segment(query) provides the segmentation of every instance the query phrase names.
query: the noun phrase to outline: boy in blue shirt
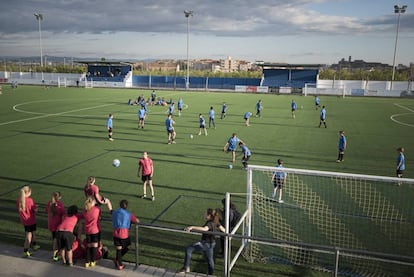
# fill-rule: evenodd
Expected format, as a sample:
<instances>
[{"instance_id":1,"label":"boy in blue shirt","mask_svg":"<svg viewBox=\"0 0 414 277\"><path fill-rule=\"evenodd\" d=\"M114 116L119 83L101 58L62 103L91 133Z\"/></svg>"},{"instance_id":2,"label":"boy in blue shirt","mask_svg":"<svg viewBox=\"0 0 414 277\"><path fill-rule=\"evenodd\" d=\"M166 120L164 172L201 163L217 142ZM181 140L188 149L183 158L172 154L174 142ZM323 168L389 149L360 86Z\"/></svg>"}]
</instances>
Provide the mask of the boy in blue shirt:
<instances>
[{"instance_id":1,"label":"boy in blue shirt","mask_svg":"<svg viewBox=\"0 0 414 277\"><path fill-rule=\"evenodd\" d=\"M143 129L144 127L146 115L146 110L144 106L140 106L142 107L138 110L138 114L139 122L138 128L142 128Z\"/></svg>"},{"instance_id":2,"label":"boy in blue shirt","mask_svg":"<svg viewBox=\"0 0 414 277\"><path fill-rule=\"evenodd\" d=\"M223 102L222 107L221 115L221 119L224 119L226 115L227 106L225 102Z\"/></svg>"},{"instance_id":3,"label":"boy in blue shirt","mask_svg":"<svg viewBox=\"0 0 414 277\"><path fill-rule=\"evenodd\" d=\"M402 178L405 168L405 162L404 149L403 147L399 147L397 150L398 152L397 163L396 174L398 178Z\"/></svg>"},{"instance_id":4,"label":"boy in blue shirt","mask_svg":"<svg viewBox=\"0 0 414 277\"><path fill-rule=\"evenodd\" d=\"M215 130L216 127L215 124L215 112L212 106L210 107L209 116L209 129L211 126L212 123Z\"/></svg>"},{"instance_id":5,"label":"boy in blue shirt","mask_svg":"<svg viewBox=\"0 0 414 277\"><path fill-rule=\"evenodd\" d=\"M112 135L113 127L113 115L111 114L109 114L107 121L107 125L108 135L109 141L113 141Z\"/></svg>"},{"instance_id":6,"label":"boy in blue shirt","mask_svg":"<svg viewBox=\"0 0 414 277\"><path fill-rule=\"evenodd\" d=\"M273 174L272 178L272 182L274 186L274 188L272 196L272 200L274 200L276 196L278 191L279 191L279 194L277 202L280 203L284 203L284 201L282 199L282 190L285 183L287 177L287 173L282 171L275 171ZM283 160L279 159L278 159L277 163L278 163L277 169L283 169Z\"/></svg>"},{"instance_id":7,"label":"boy in blue shirt","mask_svg":"<svg viewBox=\"0 0 414 277\"><path fill-rule=\"evenodd\" d=\"M198 135L201 135L203 129L206 137L207 135L207 130L205 124L206 126L206 123L204 118L201 113L200 115L199 113L199 131Z\"/></svg>"},{"instance_id":8,"label":"boy in blue shirt","mask_svg":"<svg viewBox=\"0 0 414 277\"><path fill-rule=\"evenodd\" d=\"M246 127L250 126L249 121L252 114L251 112L246 112L243 117L245 120L245 125Z\"/></svg>"},{"instance_id":9,"label":"boy in blue shirt","mask_svg":"<svg viewBox=\"0 0 414 277\"><path fill-rule=\"evenodd\" d=\"M326 121L326 113L325 106L322 106L322 108L320 112L320 120L319 129L323 123L326 129L327 128Z\"/></svg>"},{"instance_id":10,"label":"boy in blue shirt","mask_svg":"<svg viewBox=\"0 0 414 277\"><path fill-rule=\"evenodd\" d=\"M251 156L251 152L245 144L241 141L239 143L240 148L241 146L242 154L243 156L241 161L243 165L243 169L245 169L246 171L247 167L248 163L247 163Z\"/></svg>"},{"instance_id":11,"label":"boy in blue shirt","mask_svg":"<svg viewBox=\"0 0 414 277\"><path fill-rule=\"evenodd\" d=\"M347 143L345 135L345 133L342 129L340 132L339 130L339 136L338 149L339 149L338 153L338 157L336 162L338 163L343 161L344 154L345 148L346 150Z\"/></svg>"},{"instance_id":12,"label":"boy in blue shirt","mask_svg":"<svg viewBox=\"0 0 414 277\"><path fill-rule=\"evenodd\" d=\"M174 122L172 118L172 114L169 114L165 122L167 132L168 140L168 144L173 144L177 143L175 141L176 134L175 130L173 126Z\"/></svg>"},{"instance_id":13,"label":"boy in blue shirt","mask_svg":"<svg viewBox=\"0 0 414 277\"><path fill-rule=\"evenodd\" d=\"M243 142L236 136L236 133L233 133L231 137L229 138L227 143L225 145L223 149L226 153L230 151L232 154L232 160L233 164L235 162L235 158L236 154L235 153L237 146L239 142Z\"/></svg>"},{"instance_id":14,"label":"boy in blue shirt","mask_svg":"<svg viewBox=\"0 0 414 277\"><path fill-rule=\"evenodd\" d=\"M256 105L256 117L261 117L262 104L262 100L259 100Z\"/></svg>"},{"instance_id":15,"label":"boy in blue shirt","mask_svg":"<svg viewBox=\"0 0 414 277\"><path fill-rule=\"evenodd\" d=\"M295 118L295 113L297 106L296 102L293 100L292 101L291 106L292 118Z\"/></svg>"}]
</instances>

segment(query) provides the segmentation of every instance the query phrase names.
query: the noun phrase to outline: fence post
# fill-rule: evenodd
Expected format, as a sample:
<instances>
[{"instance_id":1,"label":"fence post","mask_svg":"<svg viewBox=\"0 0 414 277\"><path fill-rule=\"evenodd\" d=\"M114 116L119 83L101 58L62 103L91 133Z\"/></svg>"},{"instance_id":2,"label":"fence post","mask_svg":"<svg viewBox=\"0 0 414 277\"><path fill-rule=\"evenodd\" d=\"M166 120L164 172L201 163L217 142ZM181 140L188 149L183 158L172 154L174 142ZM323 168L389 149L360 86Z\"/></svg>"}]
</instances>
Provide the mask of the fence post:
<instances>
[{"instance_id":1,"label":"fence post","mask_svg":"<svg viewBox=\"0 0 414 277\"><path fill-rule=\"evenodd\" d=\"M339 261L339 251L338 248L335 252L335 263L333 275L335 277L337 277L338 273Z\"/></svg>"},{"instance_id":2,"label":"fence post","mask_svg":"<svg viewBox=\"0 0 414 277\"><path fill-rule=\"evenodd\" d=\"M139 234L138 230L139 228L138 224L135 224L135 266L134 270L136 270L138 268L139 264Z\"/></svg>"}]
</instances>

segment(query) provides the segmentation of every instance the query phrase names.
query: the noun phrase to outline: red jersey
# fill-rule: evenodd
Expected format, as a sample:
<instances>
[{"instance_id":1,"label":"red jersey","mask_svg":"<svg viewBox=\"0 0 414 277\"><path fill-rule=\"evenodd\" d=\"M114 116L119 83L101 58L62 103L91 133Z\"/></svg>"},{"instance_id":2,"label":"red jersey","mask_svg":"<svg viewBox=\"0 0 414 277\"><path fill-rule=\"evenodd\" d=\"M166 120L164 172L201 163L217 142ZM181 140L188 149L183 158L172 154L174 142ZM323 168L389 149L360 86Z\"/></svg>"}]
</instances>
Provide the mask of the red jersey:
<instances>
[{"instance_id":1,"label":"red jersey","mask_svg":"<svg viewBox=\"0 0 414 277\"><path fill-rule=\"evenodd\" d=\"M148 157L145 159L143 158L139 160L139 165L141 166L142 170L142 176L152 175L153 165L153 164L152 160Z\"/></svg>"},{"instance_id":2,"label":"red jersey","mask_svg":"<svg viewBox=\"0 0 414 277\"><path fill-rule=\"evenodd\" d=\"M101 210L98 206L93 206L89 211L83 210L82 217L83 215L84 221L85 234L96 234L100 232L100 225L99 223L101 214Z\"/></svg>"},{"instance_id":3,"label":"red jersey","mask_svg":"<svg viewBox=\"0 0 414 277\"><path fill-rule=\"evenodd\" d=\"M80 215L76 215L70 216L65 215L63 218L62 222L57 226L57 231L64 231L73 232L78 220L81 216Z\"/></svg>"},{"instance_id":4,"label":"red jersey","mask_svg":"<svg viewBox=\"0 0 414 277\"><path fill-rule=\"evenodd\" d=\"M28 226L36 224L36 218L35 213L37 208L33 199L29 197L25 197L25 210L20 210L20 198L16 200L17 207L19 211L20 221L24 226Z\"/></svg>"},{"instance_id":5,"label":"red jersey","mask_svg":"<svg viewBox=\"0 0 414 277\"><path fill-rule=\"evenodd\" d=\"M121 239L125 239L129 237L129 229L127 228L114 228L113 231L113 237ZM134 214L130 213L130 219L131 223L138 223L138 220Z\"/></svg>"},{"instance_id":6,"label":"red jersey","mask_svg":"<svg viewBox=\"0 0 414 277\"><path fill-rule=\"evenodd\" d=\"M86 197L91 197L95 198L98 193L99 195L99 187L97 185L93 184L92 184L88 186L85 186L84 191Z\"/></svg>"},{"instance_id":7,"label":"red jersey","mask_svg":"<svg viewBox=\"0 0 414 277\"><path fill-rule=\"evenodd\" d=\"M62 222L63 217L66 213L63 202L59 201L52 203L50 200L46 206L46 212L48 216L48 230L52 232L56 231L57 230L57 226ZM54 212L52 212L52 205L54 205Z\"/></svg>"}]
</instances>

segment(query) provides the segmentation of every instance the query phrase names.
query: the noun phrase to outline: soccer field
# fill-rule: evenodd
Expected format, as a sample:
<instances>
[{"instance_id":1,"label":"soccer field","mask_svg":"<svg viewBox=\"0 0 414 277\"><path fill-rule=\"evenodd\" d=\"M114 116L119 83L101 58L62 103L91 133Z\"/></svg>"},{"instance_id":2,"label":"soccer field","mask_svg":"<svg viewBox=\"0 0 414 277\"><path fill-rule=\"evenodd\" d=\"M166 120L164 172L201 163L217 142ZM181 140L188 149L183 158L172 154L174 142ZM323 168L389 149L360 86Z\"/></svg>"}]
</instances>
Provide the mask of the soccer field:
<instances>
[{"instance_id":1,"label":"soccer field","mask_svg":"<svg viewBox=\"0 0 414 277\"><path fill-rule=\"evenodd\" d=\"M177 143L168 145L164 122L167 116L167 107L150 106L144 129L138 129L137 106L126 105L129 98L134 99L141 95L148 99L152 90L120 89L46 88L33 86L20 86L14 90L5 86L0 97L1 154L0 197L2 212L0 232L5 241L23 245L23 229L20 225L15 207L15 201L22 186L28 184L33 188L32 196L37 203L44 206L50 198L52 191L61 191L65 206L75 204L81 207L84 200L83 189L87 176L94 175L103 196L110 198L115 208L121 199L127 199L130 203L130 208L143 222L174 227L203 224L203 213L207 207L221 207L221 200L226 192L244 193L246 189L246 171L242 170L240 152L232 169L227 168L231 159L230 154L223 153L223 147L233 132L252 150L251 164L275 166L278 158L284 159L285 167L388 176L395 176L397 147L403 146L406 151L406 178L414 178L412 153L414 148L414 100L406 99L321 97L321 105L327 106L327 128L319 128L319 110L315 109L314 98L310 96L249 94L205 92L156 91L157 96L176 102L181 96L185 105L182 116L174 115ZM169 244L162 250L153 249L163 240L156 237L157 232L148 232L142 243L144 257L150 261L157 260L157 266L179 267L184 256L183 251L185 244L196 238L192 237ZM156 201L152 202L138 197L142 194L141 182L137 176L137 161L142 155L143 151L147 151L154 162L154 184ZM208 136L198 136L199 126L198 117L201 112L208 122L208 112L212 105L216 113L216 129L208 128ZM345 130L348 143L344 162L336 163L339 130ZM110 142L107 137L106 120L110 112L114 115L114 141ZM46 243L49 236L44 217L38 220L39 235ZM256 103L261 98L264 108L260 118L254 116ZM253 113L249 128L244 125L243 114L249 111ZM290 104L294 99L299 107L294 120L291 115ZM226 119L220 120L221 106L224 101L228 107ZM111 244L111 231L108 227L103 234L104 240ZM119 168L112 167L112 159L119 159L121 163ZM204 263L200 260L199 270L204 273ZM238 205L243 206L244 202L241 198ZM165 252L165 258L158 257Z\"/></svg>"}]
</instances>

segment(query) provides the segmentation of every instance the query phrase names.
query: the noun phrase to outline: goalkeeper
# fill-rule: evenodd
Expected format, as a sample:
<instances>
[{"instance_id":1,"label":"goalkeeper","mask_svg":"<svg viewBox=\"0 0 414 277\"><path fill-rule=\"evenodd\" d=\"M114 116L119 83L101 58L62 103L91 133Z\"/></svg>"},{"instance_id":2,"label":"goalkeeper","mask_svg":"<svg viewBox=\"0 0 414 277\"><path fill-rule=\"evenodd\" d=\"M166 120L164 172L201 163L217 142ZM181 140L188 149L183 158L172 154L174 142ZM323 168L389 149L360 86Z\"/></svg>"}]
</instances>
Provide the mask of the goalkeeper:
<instances>
[{"instance_id":1,"label":"goalkeeper","mask_svg":"<svg viewBox=\"0 0 414 277\"><path fill-rule=\"evenodd\" d=\"M278 166L275 168L277 169L273 174L272 178L272 182L274 186L272 197L273 202L275 198L279 191L277 203L285 203L282 199L282 190L285 183L286 182L287 174L286 172L280 171L280 169L283 169L283 160L279 159L278 160Z\"/></svg>"}]
</instances>

